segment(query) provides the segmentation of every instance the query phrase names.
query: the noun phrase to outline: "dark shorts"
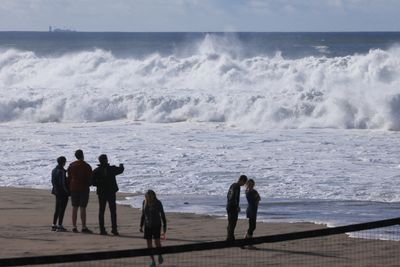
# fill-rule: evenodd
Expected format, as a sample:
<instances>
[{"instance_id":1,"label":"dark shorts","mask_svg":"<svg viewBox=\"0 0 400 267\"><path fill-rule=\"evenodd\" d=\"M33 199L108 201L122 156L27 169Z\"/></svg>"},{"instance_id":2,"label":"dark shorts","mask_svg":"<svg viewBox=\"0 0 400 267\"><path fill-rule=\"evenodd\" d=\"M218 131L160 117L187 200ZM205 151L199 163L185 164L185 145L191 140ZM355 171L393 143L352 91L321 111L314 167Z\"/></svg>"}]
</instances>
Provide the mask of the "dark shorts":
<instances>
[{"instance_id":1,"label":"dark shorts","mask_svg":"<svg viewBox=\"0 0 400 267\"><path fill-rule=\"evenodd\" d=\"M89 199L89 191L85 191L87 192L71 192L71 198L72 206L75 207L81 207L85 208L87 206Z\"/></svg>"},{"instance_id":2,"label":"dark shorts","mask_svg":"<svg viewBox=\"0 0 400 267\"><path fill-rule=\"evenodd\" d=\"M144 239L148 240L149 239L160 239L161 233L161 226L159 227L146 227L145 225L144 232Z\"/></svg>"}]
</instances>

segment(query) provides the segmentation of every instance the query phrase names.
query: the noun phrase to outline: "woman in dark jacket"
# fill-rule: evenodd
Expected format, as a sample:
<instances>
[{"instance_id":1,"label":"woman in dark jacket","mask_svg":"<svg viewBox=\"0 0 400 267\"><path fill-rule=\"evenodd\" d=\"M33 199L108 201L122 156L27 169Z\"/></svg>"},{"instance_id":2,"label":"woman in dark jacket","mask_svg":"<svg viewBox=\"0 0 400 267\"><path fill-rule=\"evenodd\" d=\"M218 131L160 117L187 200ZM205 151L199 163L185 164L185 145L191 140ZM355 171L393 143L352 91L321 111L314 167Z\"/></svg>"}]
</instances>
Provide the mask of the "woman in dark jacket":
<instances>
[{"instance_id":1,"label":"woman in dark jacket","mask_svg":"<svg viewBox=\"0 0 400 267\"><path fill-rule=\"evenodd\" d=\"M55 206L55 210L54 214L53 219L52 231L56 231L63 232L67 231L63 226L63 220L69 196L69 191L67 188L66 171L64 167L66 163L66 159L63 155L56 159L58 164L52 171L52 180L51 178L52 186L52 194L54 194L56 199ZM58 224L56 223L58 219Z\"/></svg>"},{"instance_id":2,"label":"woman in dark jacket","mask_svg":"<svg viewBox=\"0 0 400 267\"><path fill-rule=\"evenodd\" d=\"M160 239L161 233L161 225L163 229L163 234L165 238L165 236L167 225L166 219L162 203L157 199L156 194L153 190L148 190L145 195L145 199L142 206L142 213L140 227L140 232L143 232L143 225L144 227L144 238L146 239L148 248L152 248L152 239L154 239L155 246L160 249L161 245ZM149 266L151 267L156 266L153 254L151 257L152 261ZM161 254L158 257L159 264L162 264L163 258Z\"/></svg>"}]
</instances>

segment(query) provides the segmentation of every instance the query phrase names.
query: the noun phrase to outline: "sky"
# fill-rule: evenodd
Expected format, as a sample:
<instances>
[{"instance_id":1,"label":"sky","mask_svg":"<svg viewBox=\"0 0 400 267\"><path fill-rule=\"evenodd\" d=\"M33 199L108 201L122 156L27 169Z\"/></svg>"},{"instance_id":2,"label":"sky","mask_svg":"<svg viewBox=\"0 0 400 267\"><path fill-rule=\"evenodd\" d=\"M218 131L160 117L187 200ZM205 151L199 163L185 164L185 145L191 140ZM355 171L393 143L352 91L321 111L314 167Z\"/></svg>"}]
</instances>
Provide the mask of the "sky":
<instances>
[{"instance_id":1,"label":"sky","mask_svg":"<svg viewBox=\"0 0 400 267\"><path fill-rule=\"evenodd\" d=\"M298 31L400 31L400 0L0 0L0 31L47 31L50 25L54 27L73 29L80 31L91 31L168 32L175 31L198 32L231 31L293 32Z\"/></svg>"}]
</instances>

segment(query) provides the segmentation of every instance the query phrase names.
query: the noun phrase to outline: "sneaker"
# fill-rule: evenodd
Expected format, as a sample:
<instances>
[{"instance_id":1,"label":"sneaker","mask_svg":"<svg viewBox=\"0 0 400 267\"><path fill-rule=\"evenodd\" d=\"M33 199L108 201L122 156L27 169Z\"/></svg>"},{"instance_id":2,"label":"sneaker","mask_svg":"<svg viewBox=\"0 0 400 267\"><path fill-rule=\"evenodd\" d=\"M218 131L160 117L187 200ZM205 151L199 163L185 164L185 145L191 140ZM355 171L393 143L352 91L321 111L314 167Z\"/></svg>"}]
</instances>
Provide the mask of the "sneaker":
<instances>
[{"instance_id":1,"label":"sneaker","mask_svg":"<svg viewBox=\"0 0 400 267\"><path fill-rule=\"evenodd\" d=\"M76 229L78 228L73 228L72 231L74 233L78 233L80 232Z\"/></svg>"},{"instance_id":2,"label":"sneaker","mask_svg":"<svg viewBox=\"0 0 400 267\"><path fill-rule=\"evenodd\" d=\"M101 232L100 230L100 235L108 235L108 234L106 230L102 230Z\"/></svg>"},{"instance_id":3,"label":"sneaker","mask_svg":"<svg viewBox=\"0 0 400 267\"><path fill-rule=\"evenodd\" d=\"M149 267L155 267L156 265L155 261L152 261L149 265Z\"/></svg>"},{"instance_id":4,"label":"sneaker","mask_svg":"<svg viewBox=\"0 0 400 267\"><path fill-rule=\"evenodd\" d=\"M112 230L111 233L116 236L119 236L119 232L116 230Z\"/></svg>"},{"instance_id":5,"label":"sneaker","mask_svg":"<svg viewBox=\"0 0 400 267\"><path fill-rule=\"evenodd\" d=\"M93 232L87 228L82 228L81 232L84 233L88 234L92 234Z\"/></svg>"},{"instance_id":6,"label":"sneaker","mask_svg":"<svg viewBox=\"0 0 400 267\"><path fill-rule=\"evenodd\" d=\"M55 225L54 224L51 228L51 231L56 231L57 230L57 226Z\"/></svg>"},{"instance_id":7,"label":"sneaker","mask_svg":"<svg viewBox=\"0 0 400 267\"><path fill-rule=\"evenodd\" d=\"M57 227L57 232L67 232L67 229L66 229L61 225Z\"/></svg>"},{"instance_id":8,"label":"sneaker","mask_svg":"<svg viewBox=\"0 0 400 267\"><path fill-rule=\"evenodd\" d=\"M164 260L161 254L160 256L159 254L158 259L158 263L161 264L162 264Z\"/></svg>"}]
</instances>

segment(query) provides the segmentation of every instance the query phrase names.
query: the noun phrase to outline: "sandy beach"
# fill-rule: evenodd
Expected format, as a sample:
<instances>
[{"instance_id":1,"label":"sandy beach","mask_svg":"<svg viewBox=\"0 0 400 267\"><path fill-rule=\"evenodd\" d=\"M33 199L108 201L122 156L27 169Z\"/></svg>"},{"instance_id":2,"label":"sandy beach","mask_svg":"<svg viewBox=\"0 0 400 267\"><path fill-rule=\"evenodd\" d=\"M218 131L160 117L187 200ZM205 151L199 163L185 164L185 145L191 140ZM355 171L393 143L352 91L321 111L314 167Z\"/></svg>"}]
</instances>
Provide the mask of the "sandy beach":
<instances>
[{"instance_id":1,"label":"sandy beach","mask_svg":"<svg viewBox=\"0 0 400 267\"><path fill-rule=\"evenodd\" d=\"M87 211L88 227L93 230L95 234L87 234L67 232L63 233L54 232L50 231L53 212L54 199L49 190L15 188L1 187L0 192L0 208L1 212L0 227L0 258L46 255L52 255L140 248L145 247L145 243L139 230L140 210L126 206L118 205L118 220L120 236L103 236L99 235L97 216L98 203L96 194L92 191ZM261 245L257 246L257 250L245 250L238 248L165 256L166 260L163 266L340 266L400 266L400 242L350 238L346 235ZM163 246L210 241L224 240L226 232L226 219L190 214L171 213L167 212L168 227L167 240L163 241ZM308 223L258 223L255 236L318 229L325 226ZM108 261L102 262L106 266L146 266L148 259L144 257L140 259L132 259ZM247 220L239 220L236 230L237 238L244 236L247 226ZM64 225L67 229L71 230L71 207L69 202L65 216ZM108 210L106 210L106 225L110 232L110 222ZM118 194L120 200L129 194Z\"/></svg>"}]
</instances>

